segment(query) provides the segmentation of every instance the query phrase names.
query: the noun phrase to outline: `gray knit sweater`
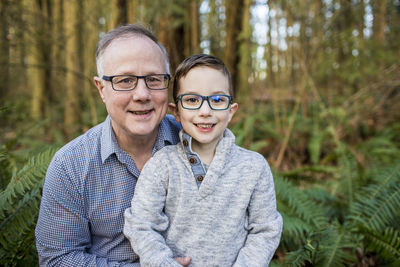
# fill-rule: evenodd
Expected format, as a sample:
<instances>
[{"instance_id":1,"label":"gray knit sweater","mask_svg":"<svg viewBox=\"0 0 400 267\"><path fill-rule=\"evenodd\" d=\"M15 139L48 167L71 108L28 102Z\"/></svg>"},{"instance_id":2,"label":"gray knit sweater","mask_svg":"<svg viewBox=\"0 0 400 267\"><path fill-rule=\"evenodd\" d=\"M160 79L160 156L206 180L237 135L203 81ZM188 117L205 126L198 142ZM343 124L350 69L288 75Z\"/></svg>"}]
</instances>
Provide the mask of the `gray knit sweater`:
<instances>
[{"instance_id":1,"label":"gray knit sweater","mask_svg":"<svg viewBox=\"0 0 400 267\"><path fill-rule=\"evenodd\" d=\"M276 201L272 174L268 165L263 156L235 145L234 135L227 129L217 147L215 155L200 186L197 185L193 172L193 160L188 160L188 151L195 154L191 149L191 138L176 145L166 147L157 152L145 165L138 180L130 208L125 211L124 233L130 241L134 250L140 257L141 266L180 266L172 257L191 256L191 266L267 266L279 244L282 227L282 219L276 208Z\"/></svg>"}]
</instances>

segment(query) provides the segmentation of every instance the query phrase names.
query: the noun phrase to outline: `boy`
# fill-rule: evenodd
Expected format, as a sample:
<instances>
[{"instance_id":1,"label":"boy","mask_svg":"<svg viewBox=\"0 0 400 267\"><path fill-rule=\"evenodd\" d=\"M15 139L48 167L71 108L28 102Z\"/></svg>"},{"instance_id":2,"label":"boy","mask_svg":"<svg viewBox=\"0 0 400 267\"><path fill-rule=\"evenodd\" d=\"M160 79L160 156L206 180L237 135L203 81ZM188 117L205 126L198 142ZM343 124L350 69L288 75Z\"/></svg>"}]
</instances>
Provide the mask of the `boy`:
<instances>
[{"instance_id":1,"label":"boy","mask_svg":"<svg viewBox=\"0 0 400 267\"><path fill-rule=\"evenodd\" d=\"M222 61L212 56L200 54L189 57L178 66L174 80L173 96L176 104L169 104L175 117L182 125L183 129L180 133L181 143L165 147L154 155L145 165L138 180L130 208L125 211L124 233L130 241L135 252L139 255L141 266L181 266L172 258L188 255L191 259L190 266L268 266L271 259L279 243L282 227L282 219L276 208L276 201L272 174L264 157L258 153L246 150L236 145L234 136L227 126L239 105L232 102L233 91L230 74Z\"/></svg>"}]
</instances>

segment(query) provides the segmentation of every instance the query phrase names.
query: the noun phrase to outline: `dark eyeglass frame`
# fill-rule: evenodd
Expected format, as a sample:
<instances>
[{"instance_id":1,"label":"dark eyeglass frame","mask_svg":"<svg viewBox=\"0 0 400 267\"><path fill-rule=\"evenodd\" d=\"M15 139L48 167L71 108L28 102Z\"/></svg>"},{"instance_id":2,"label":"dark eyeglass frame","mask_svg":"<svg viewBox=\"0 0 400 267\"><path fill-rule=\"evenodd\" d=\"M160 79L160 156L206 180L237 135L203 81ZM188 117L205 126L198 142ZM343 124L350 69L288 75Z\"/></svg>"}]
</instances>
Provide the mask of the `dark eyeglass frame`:
<instances>
[{"instance_id":1,"label":"dark eyeglass frame","mask_svg":"<svg viewBox=\"0 0 400 267\"><path fill-rule=\"evenodd\" d=\"M129 75L117 75L109 76L103 75L102 78L103 80L111 82L111 83L113 90L118 91L131 91L135 89L136 88L139 81L139 79L143 79L145 83L147 88L151 90L163 90L168 88L171 78L172 77L168 74L152 74L143 76ZM116 89L115 90L113 81L112 81L114 77L125 77L123 76L130 77L135 77L137 80L133 88L129 89ZM162 76L167 77L167 84L165 87L161 88L153 88L148 86L146 79L147 77L151 77L152 76Z\"/></svg>"},{"instance_id":2,"label":"dark eyeglass frame","mask_svg":"<svg viewBox=\"0 0 400 267\"><path fill-rule=\"evenodd\" d=\"M192 110L197 110L201 108L205 100L207 100L207 102L211 110L226 110L229 108L233 101L233 97L228 95L222 94L216 94L208 96L204 96L197 94L182 94L177 96L176 105L179 101L183 109ZM182 98L187 95L190 95L197 96L201 97L202 101L199 106L200 107L194 108L188 108L183 105L183 103ZM209 99L215 96L223 96L228 98L229 100L227 107L222 109L217 108L213 108L211 104Z\"/></svg>"}]
</instances>

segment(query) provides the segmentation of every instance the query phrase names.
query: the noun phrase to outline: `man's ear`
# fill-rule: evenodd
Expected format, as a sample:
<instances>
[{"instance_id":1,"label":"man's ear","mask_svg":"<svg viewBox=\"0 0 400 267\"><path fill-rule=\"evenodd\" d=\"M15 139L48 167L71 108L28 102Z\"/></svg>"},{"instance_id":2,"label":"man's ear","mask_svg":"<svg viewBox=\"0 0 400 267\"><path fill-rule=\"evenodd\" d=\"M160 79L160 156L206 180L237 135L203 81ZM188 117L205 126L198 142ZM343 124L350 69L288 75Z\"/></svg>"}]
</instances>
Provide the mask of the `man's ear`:
<instances>
[{"instance_id":1,"label":"man's ear","mask_svg":"<svg viewBox=\"0 0 400 267\"><path fill-rule=\"evenodd\" d=\"M179 122L180 122L179 110L178 109L177 105L174 103L169 103L168 106L170 111L174 116L176 121Z\"/></svg>"},{"instance_id":2,"label":"man's ear","mask_svg":"<svg viewBox=\"0 0 400 267\"><path fill-rule=\"evenodd\" d=\"M103 90L104 90L104 86L103 81L102 79L96 76L94 78L93 77L94 83L98 90L100 95L103 102L105 102L105 98Z\"/></svg>"}]
</instances>

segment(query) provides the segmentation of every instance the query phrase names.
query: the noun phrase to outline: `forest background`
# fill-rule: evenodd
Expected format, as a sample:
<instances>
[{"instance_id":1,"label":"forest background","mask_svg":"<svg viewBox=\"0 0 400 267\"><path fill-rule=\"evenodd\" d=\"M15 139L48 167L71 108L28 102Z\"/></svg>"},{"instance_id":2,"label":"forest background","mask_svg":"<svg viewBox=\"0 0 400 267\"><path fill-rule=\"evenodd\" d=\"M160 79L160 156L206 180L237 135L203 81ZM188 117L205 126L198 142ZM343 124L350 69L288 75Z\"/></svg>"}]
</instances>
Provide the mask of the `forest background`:
<instances>
[{"instance_id":1,"label":"forest background","mask_svg":"<svg viewBox=\"0 0 400 267\"><path fill-rule=\"evenodd\" d=\"M172 72L180 61L194 53L210 53L223 59L232 73L239 109L230 126L236 135L238 144L261 153L266 157L274 172L278 208L284 219L283 238L270 266L400 266L400 114L400 0L275 0L175 0L171 1L151 0L84 0L0 0L0 9L0 266L35 266L37 262L34 240L34 231L46 169L55 151L67 142L105 119L106 111L92 82L95 74L95 47L100 35L119 24L141 22L149 26L166 47L170 56Z\"/></svg>"}]
</instances>

